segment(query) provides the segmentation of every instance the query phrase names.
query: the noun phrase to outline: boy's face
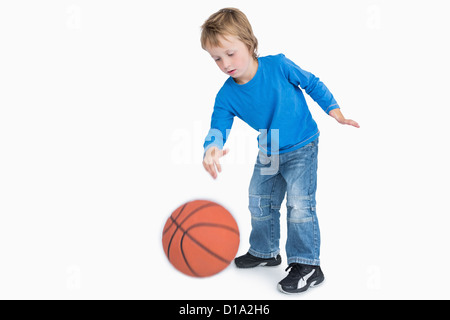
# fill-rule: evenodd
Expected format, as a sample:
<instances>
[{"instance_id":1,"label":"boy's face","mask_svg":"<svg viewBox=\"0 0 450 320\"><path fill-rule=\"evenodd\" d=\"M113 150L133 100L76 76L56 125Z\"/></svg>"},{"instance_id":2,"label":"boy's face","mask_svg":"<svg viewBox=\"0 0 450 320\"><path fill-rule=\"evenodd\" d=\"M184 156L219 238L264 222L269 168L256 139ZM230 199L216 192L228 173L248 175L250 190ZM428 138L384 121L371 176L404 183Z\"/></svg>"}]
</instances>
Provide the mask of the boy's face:
<instances>
[{"instance_id":1,"label":"boy's face","mask_svg":"<svg viewBox=\"0 0 450 320\"><path fill-rule=\"evenodd\" d=\"M237 83L245 83L252 79L252 68L255 62L247 46L241 41L234 36L226 36L228 37L219 36L219 42L222 46L214 47L208 46L206 49L221 70L224 73L234 78Z\"/></svg>"}]
</instances>

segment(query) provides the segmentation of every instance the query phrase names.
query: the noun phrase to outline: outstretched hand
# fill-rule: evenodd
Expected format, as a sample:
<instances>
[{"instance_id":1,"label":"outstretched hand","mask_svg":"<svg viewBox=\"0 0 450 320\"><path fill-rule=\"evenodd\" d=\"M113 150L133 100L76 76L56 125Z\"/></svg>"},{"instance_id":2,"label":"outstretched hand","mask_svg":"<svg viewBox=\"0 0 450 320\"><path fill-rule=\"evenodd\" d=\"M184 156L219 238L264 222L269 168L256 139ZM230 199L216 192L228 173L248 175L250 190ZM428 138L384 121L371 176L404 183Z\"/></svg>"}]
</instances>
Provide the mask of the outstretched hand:
<instances>
[{"instance_id":1,"label":"outstretched hand","mask_svg":"<svg viewBox=\"0 0 450 320\"><path fill-rule=\"evenodd\" d=\"M353 126L357 128L360 128L359 124L355 121L350 119L346 119L341 112L340 109L335 109L331 111L330 110L329 115L332 116L337 121L341 124L345 125L349 125Z\"/></svg>"},{"instance_id":2,"label":"outstretched hand","mask_svg":"<svg viewBox=\"0 0 450 320\"><path fill-rule=\"evenodd\" d=\"M211 175L213 179L217 178L217 170L220 174L222 170L219 159L229 153L229 149L221 150L216 147L210 147L206 152L203 161L203 165L206 171Z\"/></svg>"}]
</instances>

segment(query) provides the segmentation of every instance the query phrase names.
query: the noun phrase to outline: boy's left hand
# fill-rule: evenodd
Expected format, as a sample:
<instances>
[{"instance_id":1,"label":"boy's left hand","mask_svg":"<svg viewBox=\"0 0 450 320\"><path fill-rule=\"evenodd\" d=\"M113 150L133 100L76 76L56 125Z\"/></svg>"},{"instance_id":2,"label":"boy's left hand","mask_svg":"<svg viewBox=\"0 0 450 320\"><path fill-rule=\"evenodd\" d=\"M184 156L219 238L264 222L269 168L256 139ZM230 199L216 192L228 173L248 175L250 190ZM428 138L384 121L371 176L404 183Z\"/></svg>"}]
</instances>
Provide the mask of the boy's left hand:
<instances>
[{"instance_id":1,"label":"boy's left hand","mask_svg":"<svg viewBox=\"0 0 450 320\"><path fill-rule=\"evenodd\" d=\"M350 119L346 119L341 112L340 109L335 109L331 111L330 110L329 115L336 119L340 124L349 125L353 126L357 128L360 128L359 124L355 121Z\"/></svg>"}]
</instances>

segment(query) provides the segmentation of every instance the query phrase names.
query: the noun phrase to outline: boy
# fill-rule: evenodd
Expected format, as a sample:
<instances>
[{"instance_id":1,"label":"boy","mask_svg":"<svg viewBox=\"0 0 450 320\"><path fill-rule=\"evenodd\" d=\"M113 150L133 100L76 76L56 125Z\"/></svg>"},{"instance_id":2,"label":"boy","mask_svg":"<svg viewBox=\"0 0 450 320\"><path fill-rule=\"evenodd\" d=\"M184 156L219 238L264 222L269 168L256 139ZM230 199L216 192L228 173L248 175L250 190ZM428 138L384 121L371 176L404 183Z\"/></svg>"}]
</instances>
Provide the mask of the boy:
<instances>
[{"instance_id":1,"label":"boy","mask_svg":"<svg viewBox=\"0 0 450 320\"><path fill-rule=\"evenodd\" d=\"M300 87L316 101L322 109L340 123L360 127L356 122L345 118L333 96L324 84L312 74L303 70L283 55L259 57L257 53L258 42L245 15L237 9L225 8L212 15L202 26L201 45L216 62L221 71L230 76L216 96L210 131L204 144L204 155L203 166L215 180L222 169L218 160L229 152L223 149L235 115L262 133L258 137L259 151L249 189L249 208L252 219L252 229L250 237L250 248L247 254L234 260L238 268L250 268L258 266L276 266L281 264L279 244L280 232L280 206L287 193L287 219L288 223L286 249L289 274L278 285L279 290L285 293L300 293L323 282L324 276L320 266L320 232L315 210L316 206L315 194L316 190L318 143L319 130L311 115Z\"/></svg>"}]
</instances>

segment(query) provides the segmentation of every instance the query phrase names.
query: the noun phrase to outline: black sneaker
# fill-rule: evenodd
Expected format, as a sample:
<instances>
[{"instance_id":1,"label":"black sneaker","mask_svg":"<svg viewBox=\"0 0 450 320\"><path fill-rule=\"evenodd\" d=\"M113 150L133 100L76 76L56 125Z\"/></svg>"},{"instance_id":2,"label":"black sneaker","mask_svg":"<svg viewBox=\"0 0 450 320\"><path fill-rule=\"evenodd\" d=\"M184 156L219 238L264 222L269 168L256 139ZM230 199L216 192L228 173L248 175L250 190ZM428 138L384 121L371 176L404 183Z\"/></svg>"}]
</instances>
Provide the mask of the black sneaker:
<instances>
[{"instance_id":1,"label":"black sneaker","mask_svg":"<svg viewBox=\"0 0 450 320\"><path fill-rule=\"evenodd\" d=\"M265 258L259 258L254 256L249 253L235 259L235 263L238 268L253 268L259 266L277 266L281 264L281 256L279 255L275 258L263 259Z\"/></svg>"},{"instance_id":2,"label":"black sneaker","mask_svg":"<svg viewBox=\"0 0 450 320\"><path fill-rule=\"evenodd\" d=\"M320 266L313 266L300 264L296 263L292 263L286 270L287 271L290 269L289 275L278 284L278 289L282 292L288 294L292 294L304 292L310 288L315 287L319 285L323 282L325 278Z\"/></svg>"}]
</instances>

